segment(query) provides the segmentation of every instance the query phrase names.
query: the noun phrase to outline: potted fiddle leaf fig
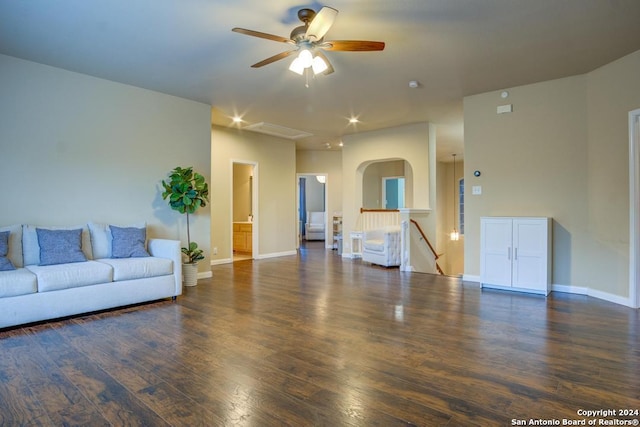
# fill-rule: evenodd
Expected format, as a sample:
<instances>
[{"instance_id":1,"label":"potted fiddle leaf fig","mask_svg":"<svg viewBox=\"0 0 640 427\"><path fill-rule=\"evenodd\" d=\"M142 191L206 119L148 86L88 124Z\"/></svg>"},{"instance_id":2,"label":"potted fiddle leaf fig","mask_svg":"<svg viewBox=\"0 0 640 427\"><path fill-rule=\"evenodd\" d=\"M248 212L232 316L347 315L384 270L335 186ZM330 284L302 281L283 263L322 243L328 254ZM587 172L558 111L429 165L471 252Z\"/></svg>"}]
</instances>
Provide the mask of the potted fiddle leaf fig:
<instances>
[{"instance_id":1,"label":"potted fiddle leaf fig","mask_svg":"<svg viewBox=\"0 0 640 427\"><path fill-rule=\"evenodd\" d=\"M196 242L191 241L190 234L189 215L194 213L200 208L205 206L209 202L208 195L208 186L203 175L193 171L193 167L176 167L171 172L168 179L162 181L164 191L162 194L163 199L168 201L170 207L182 214L186 214L187 232L187 246L181 248L182 254L186 256L183 265L184 282L185 286L195 286L197 283L197 262L204 259L203 250L199 248Z\"/></svg>"}]
</instances>

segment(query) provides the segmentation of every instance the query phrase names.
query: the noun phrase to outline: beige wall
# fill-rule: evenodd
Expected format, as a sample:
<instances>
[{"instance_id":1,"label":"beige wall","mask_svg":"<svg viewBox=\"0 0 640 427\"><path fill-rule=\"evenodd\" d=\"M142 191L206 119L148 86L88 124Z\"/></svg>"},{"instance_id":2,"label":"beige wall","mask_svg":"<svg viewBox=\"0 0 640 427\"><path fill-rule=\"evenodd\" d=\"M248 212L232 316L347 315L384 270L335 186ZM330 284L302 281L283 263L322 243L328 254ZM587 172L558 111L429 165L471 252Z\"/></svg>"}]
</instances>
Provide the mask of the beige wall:
<instances>
[{"instance_id":1,"label":"beige wall","mask_svg":"<svg viewBox=\"0 0 640 427\"><path fill-rule=\"evenodd\" d=\"M406 160L408 164L405 168L406 180L406 203L408 208L429 209L436 199L430 200L433 191L430 187L435 178L435 173L430 165L431 153L430 136L434 134L428 122L409 125L343 136L343 161L343 229L346 237L355 229L356 221L363 201L363 171L372 162L383 160ZM425 233L430 236L435 235L435 220L425 225ZM351 253L350 240L345 238L343 251L347 254Z\"/></svg>"},{"instance_id":2,"label":"beige wall","mask_svg":"<svg viewBox=\"0 0 640 427\"><path fill-rule=\"evenodd\" d=\"M498 91L467 97L464 101L465 123L465 166L466 186L482 185L482 196L468 195L466 203L465 276L475 277L479 276L479 220L481 216L503 215L510 216L548 216L553 218L553 284L616 301L628 297L628 229L628 111L640 107L640 51L588 74L508 89L509 97L503 100ZM507 103L513 104L513 113L496 115L496 106ZM477 168L483 175L476 179L471 173Z\"/></svg>"},{"instance_id":3,"label":"beige wall","mask_svg":"<svg viewBox=\"0 0 640 427\"><path fill-rule=\"evenodd\" d=\"M254 171L254 197L258 199L253 208L254 222L253 229L258 238L258 246L254 248L254 257L261 258L296 253L296 207L295 203L296 179L295 164L296 166L295 144L290 141L266 135L213 126L211 138L211 161L212 165L211 182L211 246L218 249L218 254L212 256L213 262L226 262L232 259L232 219L231 215L232 167L233 162L256 164Z\"/></svg>"},{"instance_id":4,"label":"beige wall","mask_svg":"<svg viewBox=\"0 0 640 427\"><path fill-rule=\"evenodd\" d=\"M591 272L589 286L595 289L620 295L628 296L629 264L629 132L628 115L629 111L640 108L640 50L587 75L588 128L587 165L589 171L588 182L588 228L594 242L590 255Z\"/></svg>"},{"instance_id":5,"label":"beige wall","mask_svg":"<svg viewBox=\"0 0 640 427\"><path fill-rule=\"evenodd\" d=\"M94 221L125 225L143 220L149 223L149 236L186 240L185 217L170 209L162 199L160 183L175 166L192 166L209 180L210 162L210 106L183 99L14 58L0 55L0 147L2 195L4 201L0 210L0 224L25 223L40 225L74 225ZM209 272L210 215L208 206L191 217L191 235L205 251L207 261L200 263L200 272Z\"/></svg>"}]
</instances>

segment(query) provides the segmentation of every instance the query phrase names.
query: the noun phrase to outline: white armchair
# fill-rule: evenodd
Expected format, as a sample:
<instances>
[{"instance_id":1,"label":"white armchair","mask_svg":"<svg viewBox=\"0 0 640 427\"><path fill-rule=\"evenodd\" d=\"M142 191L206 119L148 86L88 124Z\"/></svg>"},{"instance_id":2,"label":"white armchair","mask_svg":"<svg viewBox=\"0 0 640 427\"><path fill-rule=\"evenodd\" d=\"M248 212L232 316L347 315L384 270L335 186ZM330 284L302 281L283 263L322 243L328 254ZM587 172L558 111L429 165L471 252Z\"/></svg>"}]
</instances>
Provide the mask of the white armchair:
<instances>
[{"instance_id":1,"label":"white armchair","mask_svg":"<svg viewBox=\"0 0 640 427\"><path fill-rule=\"evenodd\" d=\"M362 247L362 261L373 263L387 267L392 266L399 266L401 263L401 228L398 226L388 226L383 228L370 230L364 232Z\"/></svg>"},{"instance_id":2,"label":"white armchair","mask_svg":"<svg viewBox=\"0 0 640 427\"><path fill-rule=\"evenodd\" d=\"M325 212L311 212L311 211L307 213L307 221L305 225L305 240L325 240L326 214Z\"/></svg>"}]
</instances>

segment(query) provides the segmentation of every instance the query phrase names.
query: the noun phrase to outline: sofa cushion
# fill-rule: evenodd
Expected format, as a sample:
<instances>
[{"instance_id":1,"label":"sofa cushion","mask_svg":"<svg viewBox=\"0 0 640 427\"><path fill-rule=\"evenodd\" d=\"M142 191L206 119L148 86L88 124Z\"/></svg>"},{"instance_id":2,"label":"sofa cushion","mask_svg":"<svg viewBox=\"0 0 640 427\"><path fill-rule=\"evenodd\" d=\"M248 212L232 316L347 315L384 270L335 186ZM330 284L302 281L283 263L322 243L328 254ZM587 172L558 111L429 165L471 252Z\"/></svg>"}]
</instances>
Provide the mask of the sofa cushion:
<instances>
[{"instance_id":1,"label":"sofa cushion","mask_svg":"<svg viewBox=\"0 0 640 427\"><path fill-rule=\"evenodd\" d=\"M92 261L66 264L60 264L44 266L28 265L26 268L37 276L37 284L39 292L44 292L103 283L112 282L113 278L113 270L110 266L100 262Z\"/></svg>"},{"instance_id":2,"label":"sofa cushion","mask_svg":"<svg viewBox=\"0 0 640 427\"><path fill-rule=\"evenodd\" d=\"M8 271L15 270L15 268L11 261L7 258L8 250L9 246L8 246L10 231L0 231L0 271Z\"/></svg>"},{"instance_id":3,"label":"sofa cushion","mask_svg":"<svg viewBox=\"0 0 640 427\"><path fill-rule=\"evenodd\" d=\"M153 257L137 258L107 258L96 261L110 265L113 269L113 281L119 281L146 278L173 274L173 262L169 259Z\"/></svg>"},{"instance_id":4,"label":"sofa cushion","mask_svg":"<svg viewBox=\"0 0 640 427\"><path fill-rule=\"evenodd\" d=\"M109 224L89 222L88 225L93 253L93 259L112 258L112 236ZM146 228L146 222L141 222L125 226L127 227Z\"/></svg>"},{"instance_id":5,"label":"sofa cushion","mask_svg":"<svg viewBox=\"0 0 640 427\"><path fill-rule=\"evenodd\" d=\"M128 227L119 227L111 225L109 226L112 236L112 251L111 258L118 258L146 257L150 256L145 247L146 239L146 228Z\"/></svg>"},{"instance_id":6,"label":"sofa cushion","mask_svg":"<svg viewBox=\"0 0 640 427\"><path fill-rule=\"evenodd\" d=\"M37 287L36 276L31 272L24 268L20 268L10 271L5 271L0 274L0 298L29 294L37 292Z\"/></svg>"},{"instance_id":7,"label":"sofa cushion","mask_svg":"<svg viewBox=\"0 0 640 427\"><path fill-rule=\"evenodd\" d=\"M22 244L22 225L19 224L10 226L0 227L0 231L9 231L8 248L7 258L10 260L14 267L18 268L23 267Z\"/></svg>"},{"instance_id":8,"label":"sofa cushion","mask_svg":"<svg viewBox=\"0 0 640 427\"><path fill-rule=\"evenodd\" d=\"M86 225L73 227L38 227L31 225L22 225L22 248L24 265L36 265L40 264L40 249L36 228L51 230L70 230L82 228L82 251L87 259L92 259L92 254L90 236L88 228Z\"/></svg>"},{"instance_id":9,"label":"sofa cushion","mask_svg":"<svg viewBox=\"0 0 640 427\"><path fill-rule=\"evenodd\" d=\"M384 252L385 248L385 241L381 239L380 240L376 239L371 239L373 240L366 240L363 244L363 249L368 251L377 252Z\"/></svg>"},{"instance_id":10,"label":"sofa cushion","mask_svg":"<svg viewBox=\"0 0 640 427\"><path fill-rule=\"evenodd\" d=\"M82 251L81 242L82 229L68 230L52 230L37 228L36 229L40 251L40 260L39 265L49 265L69 263L82 262L88 261L86 257Z\"/></svg>"}]
</instances>

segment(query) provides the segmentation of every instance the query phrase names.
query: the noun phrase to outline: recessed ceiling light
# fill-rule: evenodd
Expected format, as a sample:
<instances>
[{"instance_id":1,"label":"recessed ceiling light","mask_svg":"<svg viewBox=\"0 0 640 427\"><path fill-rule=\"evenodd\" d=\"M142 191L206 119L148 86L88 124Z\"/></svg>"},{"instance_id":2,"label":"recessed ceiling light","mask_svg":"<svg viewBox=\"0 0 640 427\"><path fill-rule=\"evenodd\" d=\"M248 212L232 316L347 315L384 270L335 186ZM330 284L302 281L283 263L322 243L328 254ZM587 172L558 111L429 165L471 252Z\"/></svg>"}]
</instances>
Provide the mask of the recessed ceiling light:
<instances>
[{"instance_id":1,"label":"recessed ceiling light","mask_svg":"<svg viewBox=\"0 0 640 427\"><path fill-rule=\"evenodd\" d=\"M242 122L242 118L238 116L234 116L232 120L233 120L234 123L240 123Z\"/></svg>"},{"instance_id":2,"label":"recessed ceiling light","mask_svg":"<svg viewBox=\"0 0 640 427\"><path fill-rule=\"evenodd\" d=\"M358 118L356 117L352 117L349 119L349 123L354 124L359 122Z\"/></svg>"}]
</instances>

